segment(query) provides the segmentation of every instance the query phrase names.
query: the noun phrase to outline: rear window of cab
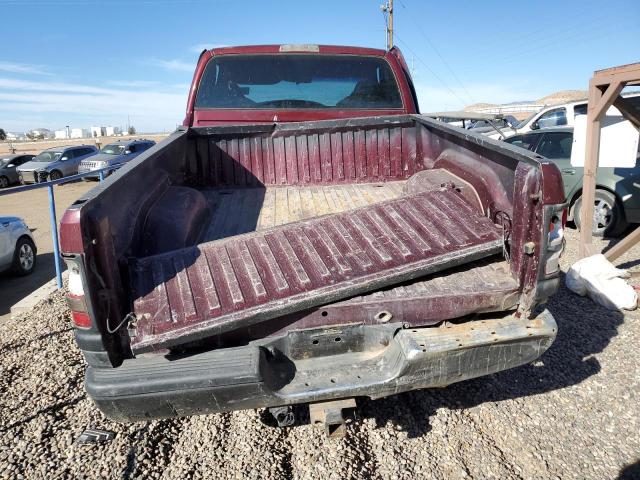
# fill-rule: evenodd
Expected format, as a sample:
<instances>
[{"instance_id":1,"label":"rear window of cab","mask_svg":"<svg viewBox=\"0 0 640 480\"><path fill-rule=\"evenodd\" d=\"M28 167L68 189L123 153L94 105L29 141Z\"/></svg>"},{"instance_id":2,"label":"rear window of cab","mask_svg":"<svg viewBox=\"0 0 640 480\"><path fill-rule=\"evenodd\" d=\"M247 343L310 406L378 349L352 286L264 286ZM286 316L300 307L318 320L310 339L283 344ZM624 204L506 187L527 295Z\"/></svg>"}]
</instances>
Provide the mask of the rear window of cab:
<instances>
[{"instance_id":1,"label":"rear window of cab","mask_svg":"<svg viewBox=\"0 0 640 480\"><path fill-rule=\"evenodd\" d=\"M256 55L227 55L212 58L207 64L198 89L195 108L260 109L402 109L403 105L397 81L388 62L382 58L351 55L260 54Z\"/></svg>"}]
</instances>

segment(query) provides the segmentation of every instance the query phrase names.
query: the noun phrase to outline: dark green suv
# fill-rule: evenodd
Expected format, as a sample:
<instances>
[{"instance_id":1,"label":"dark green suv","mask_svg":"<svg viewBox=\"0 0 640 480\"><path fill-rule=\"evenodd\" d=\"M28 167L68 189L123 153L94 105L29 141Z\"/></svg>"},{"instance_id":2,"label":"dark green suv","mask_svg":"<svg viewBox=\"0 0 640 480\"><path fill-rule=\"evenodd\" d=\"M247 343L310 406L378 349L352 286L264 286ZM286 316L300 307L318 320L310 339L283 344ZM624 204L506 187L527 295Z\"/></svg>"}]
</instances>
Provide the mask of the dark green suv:
<instances>
[{"instance_id":1,"label":"dark green suv","mask_svg":"<svg viewBox=\"0 0 640 480\"><path fill-rule=\"evenodd\" d=\"M611 168L603 167L597 169L593 233L599 236L613 236L621 234L627 227L629 223L640 223L640 154L633 168ZM564 184L565 194L570 206L568 219L574 221L579 228L580 224L579 216L583 179L583 168L571 166L571 153L573 141L573 127L567 127L542 129L506 138L506 142L535 152L553 161L561 171Z\"/></svg>"}]
</instances>

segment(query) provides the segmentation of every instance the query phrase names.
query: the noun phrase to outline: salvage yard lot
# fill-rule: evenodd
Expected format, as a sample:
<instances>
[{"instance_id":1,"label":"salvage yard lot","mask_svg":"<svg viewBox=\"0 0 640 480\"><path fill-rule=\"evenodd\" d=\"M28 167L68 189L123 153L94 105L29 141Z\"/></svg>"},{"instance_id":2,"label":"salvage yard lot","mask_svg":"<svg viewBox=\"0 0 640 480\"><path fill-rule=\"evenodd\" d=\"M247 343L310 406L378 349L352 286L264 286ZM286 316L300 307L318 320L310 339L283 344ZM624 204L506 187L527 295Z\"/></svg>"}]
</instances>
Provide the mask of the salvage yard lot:
<instances>
[{"instance_id":1,"label":"salvage yard lot","mask_svg":"<svg viewBox=\"0 0 640 480\"><path fill-rule=\"evenodd\" d=\"M640 343L640 313L608 311L562 288L548 304L559 325L559 336L548 352L531 365L436 390L413 392L381 400L360 402L360 422L350 425L345 439L327 440L319 428L307 425L285 429L274 428L261 423L262 412L246 411L125 425L106 420L87 397L82 387L84 364L74 342L62 293L30 313L5 323L0 331L0 367L2 371L0 406L0 478L84 477L127 478L477 478L640 478L640 404L640 361L636 352ZM80 446L72 445L83 429L91 427L116 431L116 438L110 443ZM568 248L562 260L564 271L576 258L577 232L570 230ZM636 247L618 261L618 265L637 270L640 247Z\"/></svg>"},{"instance_id":2,"label":"salvage yard lot","mask_svg":"<svg viewBox=\"0 0 640 480\"><path fill-rule=\"evenodd\" d=\"M17 216L23 218L32 231L37 248L37 263L34 272L30 275L23 277L16 277L9 273L0 274L0 325L9 318L11 307L23 298L52 279L55 275L55 270L48 201L48 190L43 188L0 197L0 216ZM74 201L96 185L96 182L75 182L54 187L56 200L56 214L59 221L67 207L71 205Z\"/></svg>"},{"instance_id":3,"label":"salvage yard lot","mask_svg":"<svg viewBox=\"0 0 640 480\"><path fill-rule=\"evenodd\" d=\"M0 274L0 324L8 319L11 306L50 280L55 276L55 266L53 260L53 246L51 232L47 189L43 188L6 196L0 198L0 216L17 216L23 218L29 227L34 230L33 235L38 249L37 264L35 271L27 277L17 278L9 274ZM96 182L87 182L79 181L54 187L58 223L67 207L97 184ZM94 139L75 139L66 141L56 140L18 143L14 143L17 153L31 153L36 154L47 148L58 147L65 145L94 144ZM0 142L0 155L9 154L9 143ZM131 138L145 137L157 141L164 139L165 135L140 135ZM105 137L101 139L102 145L128 137Z\"/></svg>"}]
</instances>

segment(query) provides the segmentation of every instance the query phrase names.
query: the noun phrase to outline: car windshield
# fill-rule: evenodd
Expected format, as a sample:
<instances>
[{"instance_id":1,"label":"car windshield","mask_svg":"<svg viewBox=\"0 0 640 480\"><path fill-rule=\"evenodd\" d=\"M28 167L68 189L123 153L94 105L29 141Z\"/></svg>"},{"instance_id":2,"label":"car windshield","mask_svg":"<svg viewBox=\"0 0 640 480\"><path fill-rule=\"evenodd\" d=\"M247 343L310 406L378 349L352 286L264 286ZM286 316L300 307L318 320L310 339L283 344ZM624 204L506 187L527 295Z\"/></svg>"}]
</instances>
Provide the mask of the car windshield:
<instances>
[{"instance_id":1,"label":"car windshield","mask_svg":"<svg viewBox=\"0 0 640 480\"><path fill-rule=\"evenodd\" d=\"M195 108L272 109L399 109L403 106L395 77L388 63L382 58L345 55L324 55L283 54L277 55L237 55L214 58L208 63L199 86Z\"/></svg>"},{"instance_id":2,"label":"car windshield","mask_svg":"<svg viewBox=\"0 0 640 480\"><path fill-rule=\"evenodd\" d=\"M535 112L533 113L525 119L516 125L515 128L518 129L522 128L533 118L539 113L537 112Z\"/></svg>"},{"instance_id":3,"label":"car windshield","mask_svg":"<svg viewBox=\"0 0 640 480\"><path fill-rule=\"evenodd\" d=\"M105 154L116 155L120 155L124 152L126 147L124 145L112 144L111 145L107 145L100 150L100 153Z\"/></svg>"},{"instance_id":4,"label":"car windshield","mask_svg":"<svg viewBox=\"0 0 640 480\"><path fill-rule=\"evenodd\" d=\"M63 152L59 151L43 151L34 158L33 161L38 162L45 162L47 163L52 162L57 160L61 157Z\"/></svg>"},{"instance_id":5,"label":"car windshield","mask_svg":"<svg viewBox=\"0 0 640 480\"><path fill-rule=\"evenodd\" d=\"M11 159L12 158L0 158L0 166L4 166L10 163Z\"/></svg>"}]
</instances>

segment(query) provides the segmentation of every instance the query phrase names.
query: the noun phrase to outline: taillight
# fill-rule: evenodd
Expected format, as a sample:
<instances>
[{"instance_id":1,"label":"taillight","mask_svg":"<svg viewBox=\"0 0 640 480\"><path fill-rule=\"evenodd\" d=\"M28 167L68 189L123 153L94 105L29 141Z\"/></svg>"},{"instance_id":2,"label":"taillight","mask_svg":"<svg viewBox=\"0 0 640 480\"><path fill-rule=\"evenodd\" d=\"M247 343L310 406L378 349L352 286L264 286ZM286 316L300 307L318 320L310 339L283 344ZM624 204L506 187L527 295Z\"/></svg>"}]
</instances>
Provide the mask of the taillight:
<instances>
[{"instance_id":1,"label":"taillight","mask_svg":"<svg viewBox=\"0 0 640 480\"><path fill-rule=\"evenodd\" d=\"M82 284L82 279L79 272L71 269L69 276L67 300L69 307L71 311L72 321L77 328L87 329L92 327L91 319L89 315Z\"/></svg>"},{"instance_id":2,"label":"taillight","mask_svg":"<svg viewBox=\"0 0 640 480\"><path fill-rule=\"evenodd\" d=\"M87 329L91 327L91 320L87 312L72 311L72 320L75 326L79 328L83 328Z\"/></svg>"},{"instance_id":3,"label":"taillight","mask_svg":"<svg viewBox=\"0 0 640 480\"><path fill-rule=\"evenodd\" d=\"M551 275L556 273L560 270L559 260L564 248L564 229L566 224L567 214L567 210L563 208L562 212L558 211L551 216L547 236L547 242L544 267L546 267L544 271L545 275Z\"/></svg>"},{"instance_id":4,"label":"taillight","mask_svg":"<svg viewBox=\"0 0 640 480\"><path fill-rule=\"evenodd\" d=\"M547 247L552 249L557 245L562 244L564 236L564 226L566 221L566 217L565 210L560 217L553 215L550 221L549 227L548 238L548 242Z\"/></svg>"}]
</instances>

